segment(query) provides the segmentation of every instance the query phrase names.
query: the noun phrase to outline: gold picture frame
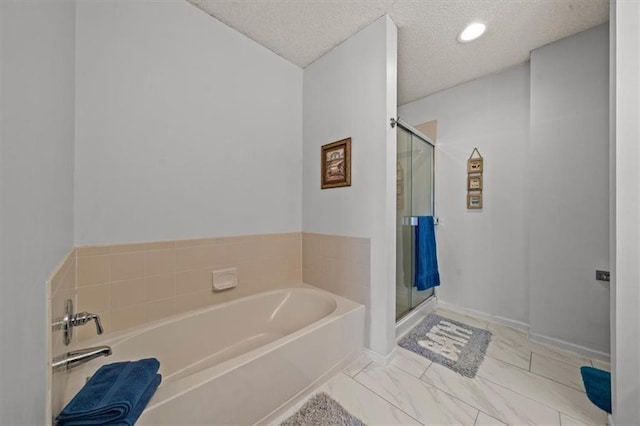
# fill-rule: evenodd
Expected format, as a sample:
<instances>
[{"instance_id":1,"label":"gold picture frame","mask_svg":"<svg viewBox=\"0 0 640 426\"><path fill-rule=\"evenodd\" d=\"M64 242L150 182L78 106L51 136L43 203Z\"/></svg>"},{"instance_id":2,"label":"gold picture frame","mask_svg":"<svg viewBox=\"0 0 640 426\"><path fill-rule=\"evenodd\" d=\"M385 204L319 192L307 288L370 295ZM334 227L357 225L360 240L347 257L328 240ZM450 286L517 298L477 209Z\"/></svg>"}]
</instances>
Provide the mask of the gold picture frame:
<instances>
[{"instance_id":1,"label":"gold picture frame","mask_svg":"<svg viewBox=\"0 0 640 426\"><path fill-rule=\"evenodd\" d=\"M334 188L338 187L351 186L351 138L347 138L339 141L321 146L321 189Z\"/></svg>"},{"instance_id":2,"label":"gold picture frame","mask_svg":"<svg viewBox=\"0 0 640 426\"><path fill-rule=\"evenodd\" d=\"M468 175L467 189L470 191L481 191L483 187L483 179L482 175Z\"/></svg>"},{"instance_id":3,"label":"gold picture frame","mask_svg":"<svg viewBox=\"0 0 640 426\"><path fill-rule=\"evenodd\" d=\"M470 209L482 209L483 201L482 193L480 192L478 193L468 193L467 198L467 208Z\"/></svg>"}]
</instances>

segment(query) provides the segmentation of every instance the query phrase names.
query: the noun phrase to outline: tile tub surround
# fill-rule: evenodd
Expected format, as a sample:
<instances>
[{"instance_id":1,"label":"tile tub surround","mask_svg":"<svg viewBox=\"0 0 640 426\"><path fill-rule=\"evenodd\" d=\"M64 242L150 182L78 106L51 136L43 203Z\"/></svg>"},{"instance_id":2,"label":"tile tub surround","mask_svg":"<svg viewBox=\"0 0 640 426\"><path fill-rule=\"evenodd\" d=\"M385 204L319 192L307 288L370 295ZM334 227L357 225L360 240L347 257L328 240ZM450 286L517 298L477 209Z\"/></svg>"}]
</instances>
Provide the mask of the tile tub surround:
<instances>
[{"instance_id":1,"label":"tile tub surround","mask_svg":"<svg viewBox=\"0 0 640 426\"><path fill-rule=\"evenodd\" d=\"M366 306L366 316L365 323L368 328L370 311L370 240L366 238L310 233L302 233L302 276L304 282L362 304ZM368 340L368 329L365 334Z\"/></svg>"},{"instance_id":2,"label":"tile tub surround","mask_svg":"<svg viewBox=\"0 0 640 426\"><path fill-rule=\"evenodd\" d=\"M281 287L294 285L302 280L301 233L287 233L200 239L77 248L77 311L85 311L100 314L106 332L116 331L167 317L179 313ZM212 293L212 271L237 267L238 284L235 289ZM76 330L80 342L95 336L95 327L86 326Z\"/></svg>"},{"instance_id":3,"label":"tile tub surround","mask_svg":"<svg viewBox=\"0 0 640 426\"><path fill-rule=\"evenodd\" d=\"M76 254L75 249L70 251L66 258L52 274L47 283L49 303L48 302L49 317L52 324L64 315L64 301L71 298L75 303L76 267ZM62 409L62 394L67 382L67 375L65 371L58 371L50 374L48 381L48 399L50 399L51 414L54 415ZM69 350L69 346L65 346L63 342L63 337L61 332L53 332L50 327L47 334L48 340L49 360L66 352Z\"/></svg>"}]
</instances>

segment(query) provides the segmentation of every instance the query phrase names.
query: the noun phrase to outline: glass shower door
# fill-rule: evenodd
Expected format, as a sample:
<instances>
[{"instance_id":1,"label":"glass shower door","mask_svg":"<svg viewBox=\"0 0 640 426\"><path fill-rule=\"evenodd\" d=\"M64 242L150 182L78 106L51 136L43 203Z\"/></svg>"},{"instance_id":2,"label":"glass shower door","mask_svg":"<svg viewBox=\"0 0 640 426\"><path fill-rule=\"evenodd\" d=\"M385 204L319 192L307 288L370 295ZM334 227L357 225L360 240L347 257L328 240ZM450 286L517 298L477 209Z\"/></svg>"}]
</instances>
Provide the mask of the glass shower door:
<instances>
[{"instance_id":1,"label":"glass shower door","mask_svg":"<svg viewBox=\"0 0 640 426\"><path fill-rule=\"evenodd\" d=\"M396 263L396 321L435 293L432 289L417 291L414 286L415 266L415 228L418 216L434 215L434 150L433 146L421 137L398 125L397 130L397 176Z\"/></svg>"}]
</instances>

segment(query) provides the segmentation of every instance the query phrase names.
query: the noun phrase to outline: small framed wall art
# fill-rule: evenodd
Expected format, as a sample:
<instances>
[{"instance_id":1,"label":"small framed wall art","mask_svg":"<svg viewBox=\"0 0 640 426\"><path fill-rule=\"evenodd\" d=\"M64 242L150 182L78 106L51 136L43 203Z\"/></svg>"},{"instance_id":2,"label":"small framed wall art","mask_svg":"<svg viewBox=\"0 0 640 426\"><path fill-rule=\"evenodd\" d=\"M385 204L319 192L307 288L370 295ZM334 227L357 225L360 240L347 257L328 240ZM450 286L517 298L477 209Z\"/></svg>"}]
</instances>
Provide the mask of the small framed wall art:
<instances>
[{"instance_id":1,"label":"small framed wall art","mask_svg":"<svg viewBox=\"0 0 640 426\"><path fill-rule=\"evenodd\" d=\"M483 168L484 170L483 158L477 148L474 148L467 162L467 209L482 209L483 205Z\"/></svg>"},{"instance_id":2,"label":"small framed wall art","mask_svg":"<svg viewBox=\"0 0 640 426\"><path fill-rule=\"evenodd\" d=\"M468 184L467 189L470 191L481 191L482 189L482 176L481 174L479 175L468 175Z\"/></svg>"},{"instance_id":3,"label":"small framed wall art","mask_svg":"<svg viewBox=\"0 0 640 426\"><path fill-rule=\"evenodd\" d=\"M474 149L468 161L468 165L467 172L468 174L475 173L483 173L483 158L480 154L476 147ZM473 157L476 153L479 157Z\"/></svg>"},{"instance_id":4,"label":"small framed wall art","mask_svg":"<svg viewBox=\"0 0 640 426\"><path fill-rule=\"evenodd\" d=\"M468 193L467 198L467 208L470 209L482 209L482 192L477 192L479 193Z\"/></svg>"},{"instance_id":5,"label":"small framed wall art","mask_svg":"<svg viewBox=\"0 0 640 426\"><path fill-rule=\"evenodd\" d=\"M347 138L339 141L321 146L321 189L334 188L336 187L351 186L351 138Z\"/></svg>"}]
</instances>

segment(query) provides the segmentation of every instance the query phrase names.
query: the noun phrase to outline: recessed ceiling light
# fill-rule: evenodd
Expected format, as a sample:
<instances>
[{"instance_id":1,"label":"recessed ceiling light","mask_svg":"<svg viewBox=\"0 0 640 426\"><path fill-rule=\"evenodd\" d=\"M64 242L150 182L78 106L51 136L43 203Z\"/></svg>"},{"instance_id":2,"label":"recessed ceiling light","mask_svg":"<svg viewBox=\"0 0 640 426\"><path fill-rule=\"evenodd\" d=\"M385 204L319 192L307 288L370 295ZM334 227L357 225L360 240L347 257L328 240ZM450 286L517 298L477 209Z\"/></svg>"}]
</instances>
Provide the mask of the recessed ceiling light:
<instances>
[{"instance_id":1,"label":"recessed ceiling light","mask_svg":"<svg viewBox=\"0 0 640 426\"><path fill-rule=\"evenodd\" d=\"M468 25L458 36L458 42L465 43L470 42L478 38L485 32L486 28L485 24L479 22L475 22Z\"/></svg>"}]
</instances>

